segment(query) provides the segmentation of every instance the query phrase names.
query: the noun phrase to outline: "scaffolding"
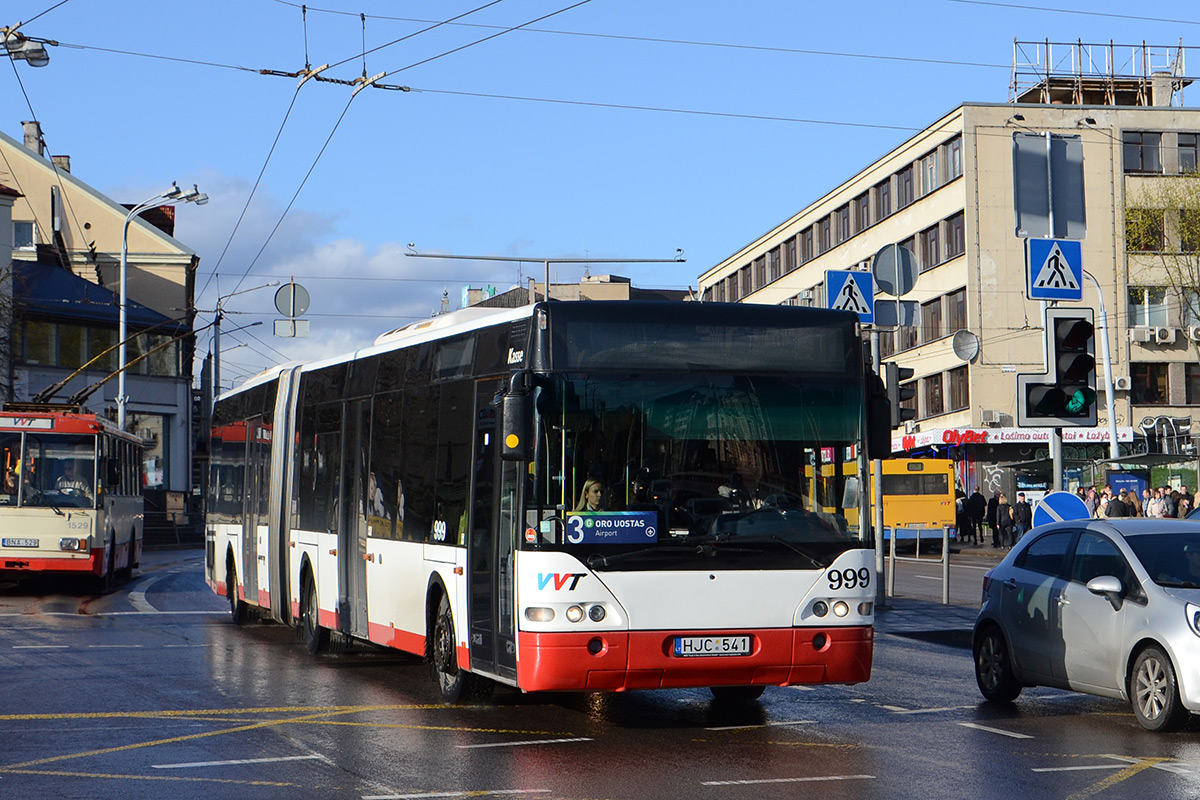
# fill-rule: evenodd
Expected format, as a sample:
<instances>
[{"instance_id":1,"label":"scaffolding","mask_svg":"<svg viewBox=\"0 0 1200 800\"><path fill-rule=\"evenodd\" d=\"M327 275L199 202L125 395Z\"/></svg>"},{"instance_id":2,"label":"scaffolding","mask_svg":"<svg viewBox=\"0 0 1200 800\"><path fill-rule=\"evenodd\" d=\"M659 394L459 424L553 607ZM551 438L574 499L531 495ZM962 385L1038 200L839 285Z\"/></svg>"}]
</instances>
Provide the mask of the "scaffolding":
<instances>
[{"instance_id":1,"label":"scaffolding","mask_svg":"<svg viewBox=\"0 0 1200 800\"><path fill-rule=\"evenodd\" d=\"M1145 44L1119 45L1110 40L1107 44L1071 43L1041 42L1023 42L1014 40L1009 102L1023 104L1055 104L1123 106L1183 106L1183 89L1193 80L1186 75L1184 46L1181 39L1177 46L1157 46Z\"/></svg>"}]
</instances>

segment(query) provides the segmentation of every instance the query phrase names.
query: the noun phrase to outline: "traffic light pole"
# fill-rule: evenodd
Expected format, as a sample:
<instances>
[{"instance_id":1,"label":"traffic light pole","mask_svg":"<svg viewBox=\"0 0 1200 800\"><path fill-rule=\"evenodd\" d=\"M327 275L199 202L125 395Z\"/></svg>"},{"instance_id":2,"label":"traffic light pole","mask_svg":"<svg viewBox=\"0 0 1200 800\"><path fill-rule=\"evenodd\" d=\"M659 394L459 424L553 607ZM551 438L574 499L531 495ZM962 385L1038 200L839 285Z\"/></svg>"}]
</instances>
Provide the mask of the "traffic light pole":
<instances>
[{"instance_id":1,"label":"traffic light pole","mask_svg":"<svg viewBox=\"0 0 1200 800\"><path fill-rule=\"evenodd\" d=\"M1105 371L1105 384L1106 408L1108 419L1110 454L1110 459L1115 460L1121 455L1117 435L1113 376L1108 333L1107 317L1103 294L1098 280L1084 269L1083 276L1093 284L1097 292L1099 312L1099 335L1102 355Z\"/></svg>"}]
</instances>

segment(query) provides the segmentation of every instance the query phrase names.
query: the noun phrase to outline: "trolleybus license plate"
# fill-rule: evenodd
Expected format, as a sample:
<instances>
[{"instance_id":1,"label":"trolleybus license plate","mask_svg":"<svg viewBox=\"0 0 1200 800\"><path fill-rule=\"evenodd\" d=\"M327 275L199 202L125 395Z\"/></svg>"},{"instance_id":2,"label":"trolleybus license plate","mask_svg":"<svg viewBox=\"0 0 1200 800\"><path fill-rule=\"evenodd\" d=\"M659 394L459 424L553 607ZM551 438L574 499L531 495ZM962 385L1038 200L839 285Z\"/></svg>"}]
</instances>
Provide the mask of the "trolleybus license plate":
<instances>
[{"instance_id":1,"label":"trolleybus license plate","mask_svg":"<svg viewBox=\"0 0 1200 800\"><path fill-rule=\"evenodd\" d=\"M35 548L39 546L39 540L28 538L3 538L0 542L0 546L9 547L20 547Z\"/></svg>"},{"instance_id":2,"label":"trolleybus license plate","mask_svg":"<svg viewBox=\"0 0 1200 800\"><path fill-rule=\"evenodd\" d=\"M676 637L674 643L674 657L731 656L742 656L749 655L751 651L749 635L740 636L684 637Z\"/></svg>"}]
</instances>

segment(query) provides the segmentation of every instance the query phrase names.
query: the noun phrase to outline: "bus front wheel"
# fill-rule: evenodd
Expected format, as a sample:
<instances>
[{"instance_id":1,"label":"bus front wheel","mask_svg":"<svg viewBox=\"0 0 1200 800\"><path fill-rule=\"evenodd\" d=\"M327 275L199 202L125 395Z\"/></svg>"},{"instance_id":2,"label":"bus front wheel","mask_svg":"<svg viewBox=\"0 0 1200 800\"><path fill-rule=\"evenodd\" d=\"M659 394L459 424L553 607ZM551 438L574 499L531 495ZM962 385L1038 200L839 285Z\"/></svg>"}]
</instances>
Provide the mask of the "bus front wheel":
<instances>
[{"instance_id":1,"label":"bus front wheel","mask_svg":"<svg viewBox=\"0 0 1200 800\"><path fill-rule=\"evenodd\" d=\"M483 700L491 695L494 685L488 680L459 669L457 662L457 638L455 633L454 622L448 599L444 595L440 601L434 623L432 643L432 670L443 701L449 705L469 700Z\"/></svg>"},{"instance_id":2,"label":"bus front wheel","mask_svg":"<svg viewBox=\"0 0 1200 800\"><path fill-rule=\"evenodd\" d=\"M306 649L312 655L317 655L327 650L329 639L329 631L319 626L319 609L315 584L311 572L306 570L302 581L301 604L301 632Z\"/></svg>"}]
</instances>

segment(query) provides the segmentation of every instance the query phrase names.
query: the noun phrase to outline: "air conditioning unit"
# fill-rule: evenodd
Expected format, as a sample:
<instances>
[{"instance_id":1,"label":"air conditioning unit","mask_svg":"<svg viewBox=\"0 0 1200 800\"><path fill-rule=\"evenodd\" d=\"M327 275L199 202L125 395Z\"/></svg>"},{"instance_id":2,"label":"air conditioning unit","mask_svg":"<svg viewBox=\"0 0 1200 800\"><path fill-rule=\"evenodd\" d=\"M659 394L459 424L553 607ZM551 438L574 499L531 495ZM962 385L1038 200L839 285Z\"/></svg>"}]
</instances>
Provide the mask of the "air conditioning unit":
<instances>
[{"instance_id":1,"label":"air conditioning unit","mask_svg":"<svg viewBox=\"0 0 1200 800\"><path fill-rule=\"evenodd\" d=\"M1117 376L1113 378L1113 386L1115 391L1129 391L1131 388L1131 378L1128 376Z\"/></svg>"},{"instance_id":2,"label":"air conditioning unit","mask_svg":"<svg viewBox=\"0 0 1200 800\"><path fill-rule=\"evenodd\" d=\"M1132 343L1147 343L1151 341L1154 334L1154 330L1148 327L1138 326L1129 329L1129 338Z\"/></svg>"},{"instance_id":3,"label":"air conditioning unit","mask_svg":"<svg viewBox=\"0 0 1200 800\"><path fill-rule=\"evenodd\" d=\"M1000 425L1002 421L1001 418L1001 412L993 409L981 409L981 421L983 425L992 426Z\"/></svg>"},{"instance_id":4,"label":"air conditioning unit","mask_svg":"<svg viewBox=\"0 0 1200 800\"><path fill-rule=\"evenodd\" d=\"M1192 341L1200 341L1200 325L1191 325L1186 330L1186 336Z\"/></svg>"},{"instance_id":5,"label":"air conditioning unit","mask_svg":"<svg viewBox=\"0 0 1200 800\"><path fill-rule=\"evenodd\" d=\"M1173 344L1176 339L1177 329L1169 327L1156 327L1154 330L1154 340L1156 344Z\"/></svg>"}]
</instances>

